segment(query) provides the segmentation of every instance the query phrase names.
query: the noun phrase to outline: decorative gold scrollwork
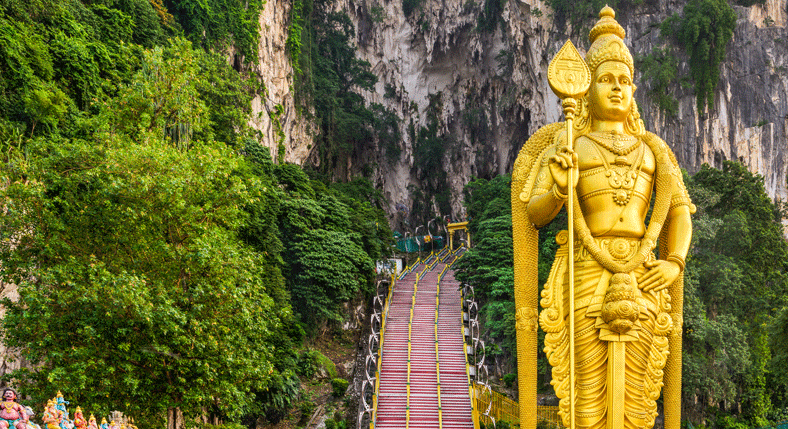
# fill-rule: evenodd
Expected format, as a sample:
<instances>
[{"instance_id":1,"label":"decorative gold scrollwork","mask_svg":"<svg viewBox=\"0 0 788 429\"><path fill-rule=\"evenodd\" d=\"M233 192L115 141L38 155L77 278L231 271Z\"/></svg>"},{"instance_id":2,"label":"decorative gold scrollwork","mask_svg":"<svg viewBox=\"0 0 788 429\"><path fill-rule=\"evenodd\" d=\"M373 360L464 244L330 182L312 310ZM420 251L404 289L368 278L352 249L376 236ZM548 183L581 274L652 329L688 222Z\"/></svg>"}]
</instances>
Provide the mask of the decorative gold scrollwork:
<instances>
[{"instance_id":1,"label":"decorative gold scrollwork","mask_svg":"<svg viewBox=\"0 0 788 429\"><path fill-rule=\"evenodd\" d=\"M516 329L520 330L537 331L537 320L538 312L535 308L521 307L516 311Z\"/></svg>"}]
</instances>

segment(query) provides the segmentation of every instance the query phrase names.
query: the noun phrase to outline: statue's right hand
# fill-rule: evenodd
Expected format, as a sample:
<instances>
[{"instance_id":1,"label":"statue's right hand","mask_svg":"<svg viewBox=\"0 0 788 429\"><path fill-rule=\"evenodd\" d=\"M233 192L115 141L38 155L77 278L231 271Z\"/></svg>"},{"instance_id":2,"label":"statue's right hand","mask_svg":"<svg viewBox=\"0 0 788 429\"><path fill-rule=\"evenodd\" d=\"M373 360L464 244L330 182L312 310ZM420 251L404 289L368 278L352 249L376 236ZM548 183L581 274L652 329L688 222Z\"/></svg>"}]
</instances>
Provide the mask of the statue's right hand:
<instances>
[{"instance_id":1,"label":"statue's right hand","mask_svg":"<svg viewBox=\"0 0 788 429\"><path fill-rule=\"evenodd\" d=\"M566 147L561 147L548 161L548 165L553 179L559 191L563 194L567 194L568 174L568 170L571 169L575 170L575 174L573 174L573 188L577 185L579 177L577 170L578 160L577 155L573 150Z\"/></svg>"}]
</instances>

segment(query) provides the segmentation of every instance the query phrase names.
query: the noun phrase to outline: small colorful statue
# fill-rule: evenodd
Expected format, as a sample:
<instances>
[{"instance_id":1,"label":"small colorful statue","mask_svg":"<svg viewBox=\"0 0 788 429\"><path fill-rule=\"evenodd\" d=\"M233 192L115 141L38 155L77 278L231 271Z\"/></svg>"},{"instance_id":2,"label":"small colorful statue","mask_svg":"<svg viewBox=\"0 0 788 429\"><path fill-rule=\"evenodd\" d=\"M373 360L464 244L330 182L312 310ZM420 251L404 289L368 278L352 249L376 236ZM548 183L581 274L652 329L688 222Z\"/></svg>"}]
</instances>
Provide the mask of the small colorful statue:
<instances>
[{"instance_id":1,"label":"small colorful statue","mask_svg":"<svg viewBox=\"0 0 788 429\"><path fill-rule=\"evenodd\" d=\"M25 410L17 401L18 396L15 390L11 388L7 388L3 390L3 395L2 407L0 407L0 429L8 429L11 427L18 429L27 429L27 425L29 417Z\"/></svg>"},{"instance_id":2,"label":"small colorful statue","mask_svg":"<svg viewBox=\"0 0 788 429\"><path fill-rule=\"evenodd\" d=\"M47 405L42 417L44 423L47 429L60 429L61 411L57 409L55 400L49 399Z\"/></svg>"},{"instance_id":3,"label":"small colorful statue","mask_svg":"<svg viewBox=\"0 0 788 429\"><path fill-rule=\"evenodd\" d=\"M81 407L77 407L75 414L73 423L74 427L75 428L79 429L83 429L87 428L88 422L85 420Z\"/></svg>"},{"instance_id":4,"label":"small colorful statue","mask_svg":"<svg viewBox=\"0 0 788 429\"><path fill-rule=\"evenodd\" d=\"M55 399L56 408L60 411L60 418L59 425L61 429L71 429L73 426L73 422L71 422L69 418L69 414L66 405L70 403L65 400L62 393L59 390Z\"/></svg>"},{"instance_id":5,"label":"small colorful statue","mask_svg":"<svg viewBox=\"0 0 788 429\"><path fill-rule=\"evenodd\" d=\"M92 413L89 418L87 428L90 429L98 429L98 426L94 415Z\"/></svg>"},{"instance_id":6,"label":"small colorful statue","mask_svg":"<svg viewBox=\"0 0 788 429\"><path fill-rule=\"evenodd\" d=\"M103 429L109 429L109 426L107 422L106 418L103 417L101 423L100 428Z\"/></svg>"}]
</instances>

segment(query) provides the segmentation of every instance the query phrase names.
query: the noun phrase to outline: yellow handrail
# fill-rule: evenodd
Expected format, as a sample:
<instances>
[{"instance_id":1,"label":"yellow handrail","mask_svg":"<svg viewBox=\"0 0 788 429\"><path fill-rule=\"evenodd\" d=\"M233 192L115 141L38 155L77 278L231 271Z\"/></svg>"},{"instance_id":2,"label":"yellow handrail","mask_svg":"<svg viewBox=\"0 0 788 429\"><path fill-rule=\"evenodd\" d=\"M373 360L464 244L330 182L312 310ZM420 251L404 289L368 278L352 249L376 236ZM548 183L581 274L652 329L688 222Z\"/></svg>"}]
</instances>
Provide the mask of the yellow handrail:
<instances>
[{"instance_id":1,"label":"yellow handrail","mask_svg":"<svg viewBox=\"0 0 788 429\"><path fill-rule=\"evenodd\" d=\"M519 424L519 406L517 402L500 393L494 391L484 392L483 386L476 384L474 387L474 394L473 399L477 408L482 409L490 408L490 415L497 421L506 421L513 425ZM537 419L546 422L550 427L558 429L563 427L560 416L558 415L559 407L555 406L537 406Z\"/></svg>"}]
</instances>

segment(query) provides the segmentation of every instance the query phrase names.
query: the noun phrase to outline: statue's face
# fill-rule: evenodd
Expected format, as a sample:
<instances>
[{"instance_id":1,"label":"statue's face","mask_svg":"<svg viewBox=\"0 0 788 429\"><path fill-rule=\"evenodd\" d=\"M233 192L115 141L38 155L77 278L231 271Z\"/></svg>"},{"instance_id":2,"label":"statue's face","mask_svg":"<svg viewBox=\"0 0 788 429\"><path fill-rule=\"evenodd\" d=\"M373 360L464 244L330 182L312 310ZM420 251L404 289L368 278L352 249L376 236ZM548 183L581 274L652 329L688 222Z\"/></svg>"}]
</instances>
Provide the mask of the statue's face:
<instances>
[{"instance_id":1,"label":"statue's face","mask_svg":"<svg viewBox=\"0 0 788 429\"><path fill-rule=\"evenodd\" d=\"M3 398L7 401L14 401L16 398L16 396L12 390L6 390L3 394Z\"/></svg>"},{"instance_id":2,"label":"statue's face","mask_svg":"<svg viewBox=\"0 0 788 429\"><path fill-rule=\"evenodd\" d=\"M610 121L625 121L632 105L633 93L632 77L628 65L617 61L605 61L596 68L590 91L590 104L598 119Z\"/></svg>"}]
</instances>

